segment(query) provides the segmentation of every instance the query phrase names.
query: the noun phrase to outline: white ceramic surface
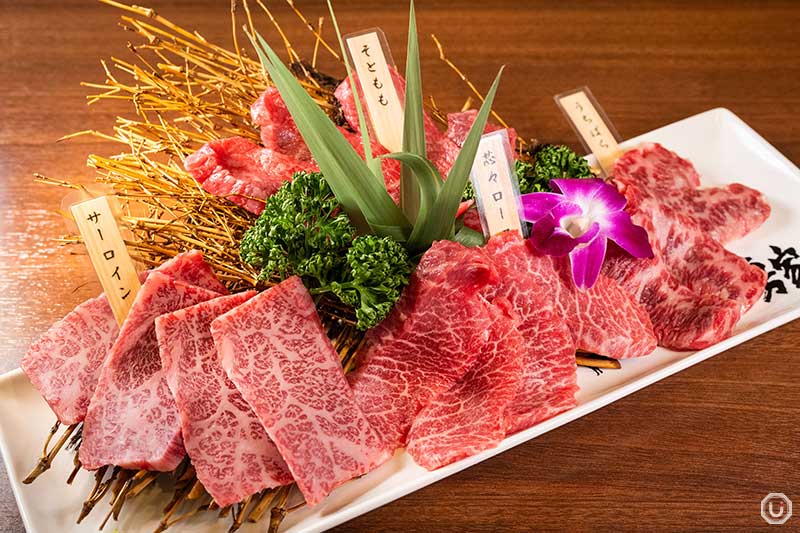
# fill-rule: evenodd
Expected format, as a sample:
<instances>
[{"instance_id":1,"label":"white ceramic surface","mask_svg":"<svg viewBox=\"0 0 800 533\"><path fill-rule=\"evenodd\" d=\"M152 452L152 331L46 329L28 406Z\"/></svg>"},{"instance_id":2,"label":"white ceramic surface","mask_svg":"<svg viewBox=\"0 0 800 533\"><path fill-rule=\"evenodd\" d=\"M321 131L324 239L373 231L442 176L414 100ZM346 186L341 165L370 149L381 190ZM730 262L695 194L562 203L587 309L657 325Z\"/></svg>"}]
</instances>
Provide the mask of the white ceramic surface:
<instances>
[{"instance_id":1,"label":"white ceramic surface","mask_svg":"<svg viewBox=\"0 0 800 533\"><path fill-rule=\"evenodd\" d=\"M282 531L322 531L376 508L591 412L653 383L800 316L800 291L786 281L787 293L774 295L771 302L760 301L742 320L731 337L712 347L696 352L673 352L659 348L650 357L623 361L623 369L596 375L591 369L579 368L579 405L573 409L505 440L496 448L433 472L426 471L417 465L402 451L380 469L340 487L315 509L303 509L291 514L284 522ZM632 147L643 141L659 142L692 161L701 175L704 186L739 182L763 191L772 206L772 216L760 229L730 247L736 253L766 263L771 255L770 245L800 247L800 212L790 202L800 197L800 170L735 115L725 109L714 109L645 134L624 143L623 147ZM74 521L91 481L91 475L83 472L70 488L64 482L72 467L70 453L61 453L52 469L43 475L32 485L22 485L20 481L32 467L54 418L48 407L21 372L17 370L0 377L0 446L25 525L30 532L95 532L107 505L99 504L94 513L79 527ZM106 531L153 531L165 492L157 488L127 505L119 522L108 524ZM202 516L169 530L177 532L227 531L227 519L216 520L213 516ZM247 526L242 531L263 531L262 527Z\"/></svg>"}]
</instances>

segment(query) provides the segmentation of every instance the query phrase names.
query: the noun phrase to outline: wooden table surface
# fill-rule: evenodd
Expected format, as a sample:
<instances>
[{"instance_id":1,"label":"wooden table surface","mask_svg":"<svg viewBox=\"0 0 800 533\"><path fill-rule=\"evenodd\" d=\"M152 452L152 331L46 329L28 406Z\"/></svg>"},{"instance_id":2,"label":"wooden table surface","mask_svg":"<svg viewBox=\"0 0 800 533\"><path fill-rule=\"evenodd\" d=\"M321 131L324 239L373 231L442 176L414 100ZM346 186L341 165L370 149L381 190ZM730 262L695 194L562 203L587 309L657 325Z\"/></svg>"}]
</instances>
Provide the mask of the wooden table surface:
<instances>
[{"instance_id":1,"label":"wooden table surface","mask_svg":"<svg viewBox=\"0 0 800 533\"><path fill-rule=\"evenodd\" d=\"M570 424L342 526L341 531L604 529L661 529L748 530L766 526L759 514L759 502L768 492L784 492L800 503L800 363L800 320L759 337ZM508 65L495 108L525 136L578 146L575 137L553 103L551 95L588 83L623 137L630 137L713 107L724 106L734 111L796 164L800 160L800 7L793 2L646 2L635 8L616 7L613 2L489 2L418 1L418 14L422 44L424 87L445 110L457 110L468 94L461 82L438 60L428 33L437 32L448 52L479 87L486 88L499 64ZM86 139L56 144L62 134L89 128L109 129L119 109L107 105L86 108L81 80L102 81L99 58L125 54L128 35L117 27L118 10L89 1L23 1L1 3L0 23L0 372L12 370L34 337L99 288L85 262L52 243L65 229L55 213L64 191L32 183L32 173L39 170L51 176L90 181L93 174L83 165L88 152L112 153L112 146ZM339 2L336 10L346 31L378 25L387 30L398 63L403 63L407 2ZM221 44L229 45L228 2L152 0L159 12ZM4 471L0 468L0 532L23 531ZM294 44L311 42L279 0L271 4ZM324 12L320 2L304 8L313 21ZM800 527L800 515L786 525Z\"/></svg>"}]
</instances>

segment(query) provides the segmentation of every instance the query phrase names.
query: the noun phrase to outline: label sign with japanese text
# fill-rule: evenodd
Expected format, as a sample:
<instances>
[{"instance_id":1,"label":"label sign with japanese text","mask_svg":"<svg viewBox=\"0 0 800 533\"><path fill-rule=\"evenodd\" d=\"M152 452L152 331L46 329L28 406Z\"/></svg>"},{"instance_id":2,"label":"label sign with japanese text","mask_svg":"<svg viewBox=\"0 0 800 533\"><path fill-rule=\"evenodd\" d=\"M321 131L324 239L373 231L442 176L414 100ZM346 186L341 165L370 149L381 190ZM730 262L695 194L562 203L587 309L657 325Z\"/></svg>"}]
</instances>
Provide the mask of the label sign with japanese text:
<instances>
[{"instance_id":1,"label":"label sign with japanese text","mask_svg":"<svg viewBox=\"0 0 800 533\"><path fill-rule=\"evenodd\" d=\"M389 150L394 152L402 150L403 132L403 106L394 83L390 68L394 68L385 38L380 29L373 29L346 37L346 44L357 75L370 121L377 140Z\"/></svg>"},{"instance_id":2,"label":"label sign with japanese text","mask_svg":"<svg viewBox=\"0 0 800 533\"><path fill-rule=\"evenodd\" d=\"M585 147L596 156L598 163L606 175L620 154L618 143L618 138L607 118L587 87L555 96L555 100L582 140Z\"/></svg>"},{"instance_id":3,"label":"label sign with japanese text","mask_svg":"<svg viewBox=\"0 0 800 533\"><path fill-rule=\"evenodd\" d=\"M133 263L129 255L107 197L102 196L75 204L70 209L87 249L94 268L118 323L122 323L126 317L141 285Z\"/></svg>"},{"instance_id":4,"label":"label sign with japanese text","mask_svg":"<svg viewBox=\"0 0 800 533\"><path fill-rule=\"evenodd\" d=\"M499 130L482 136L470 176L475 194L475 198L485 236L488 238L504 231L513 230L524 236L524 232L519 213L519 194L518 183L513 168L513 157L506 130Z\"/></svg>"}]
</instances>

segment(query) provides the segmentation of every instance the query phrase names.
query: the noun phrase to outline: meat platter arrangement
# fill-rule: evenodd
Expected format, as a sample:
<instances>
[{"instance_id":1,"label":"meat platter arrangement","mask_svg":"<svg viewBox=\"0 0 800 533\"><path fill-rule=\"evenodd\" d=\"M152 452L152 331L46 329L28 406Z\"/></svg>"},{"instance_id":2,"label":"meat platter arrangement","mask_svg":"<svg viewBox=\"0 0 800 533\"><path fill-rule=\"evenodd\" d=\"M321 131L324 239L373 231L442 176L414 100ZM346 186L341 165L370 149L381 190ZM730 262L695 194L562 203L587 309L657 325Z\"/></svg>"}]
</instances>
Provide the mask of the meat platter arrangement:
<instances>
[{"instance_id":1,"label":"meat platter arrangement","mask_svg":"<svg viewBox=\"0 0 800 533\"><path fill-rule=\"evenodd\" d=\"M114 203L140 283L122 320L105 293L82 303L33 343L20 366L57 418L27 483L55 483L43 476L59 455L73 454L74 472L91 471L96 482L74 515L78 523L94 512L114 521L144 492L165 492L159 532L187 520L204 520L221 531L261 520L277 531L288 514L321 505L334 489L375 470L402 453L430 472L493 449L511 437L578 406L578 366L613 371L662 347L674 351L701 350L724 341L766 291L767 272L725 247L757 229L770 217L770 205L759 191L738 183L705 188L693 163L661 143L641 143L617 154L607 167L597 168L565 146L528 142L491 109L501 74L476 108L446 114L434 106L423 107L413 3L405 75L390 63L372 86L391 86L402 104L401 146L385 147L380 123L370 114L369 87L359 81L358 52L348 54L330 10L340 47L330 45L300 11L294 11L314 39L314 56L306 61L286 42L288 61L282 60L256 30L247 2L232 15L258 56L253 60L234 34L234 50L224 49L146 9L103 0L125 12L122 23L144 41L131 47L139 63L115 59L90 100L130 100L135 118L118 118L112 135L93 133L119 142L124 152L110 157L90 155L89 162ZM493 231L472 169L497 161L483 150L482 138L498 134L508 143L508 166L517 195L516 229ZM317 54L328 54L344 63L346 75L339 79L317 69ZM56 186L79 187L40 175L39 180ZM80 235L64 241L82 247Z\"/></svg>"}]
</instances>

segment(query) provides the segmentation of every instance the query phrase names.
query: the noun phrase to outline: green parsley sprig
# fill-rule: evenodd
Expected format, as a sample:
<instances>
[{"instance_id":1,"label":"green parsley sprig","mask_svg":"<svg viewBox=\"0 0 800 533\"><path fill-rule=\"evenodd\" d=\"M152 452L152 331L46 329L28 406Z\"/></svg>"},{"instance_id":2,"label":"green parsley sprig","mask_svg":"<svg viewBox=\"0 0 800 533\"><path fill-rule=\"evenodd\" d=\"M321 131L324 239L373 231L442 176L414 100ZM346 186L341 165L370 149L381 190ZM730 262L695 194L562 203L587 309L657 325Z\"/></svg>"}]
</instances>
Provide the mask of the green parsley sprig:
<instances>
[{"instance_id":1,"label":"green parsley sprig","mask_svg":"<svg viewBox=\"0 0 800 533\"><path fill-rule=\"evenodd\" d=\"M266 200L265 209L256 222L245 234L240 245L240 255L245 262L260 269L259 278L264 280L272 278L284 279L292 275L299 275L310 288L312 294L331 293L356 311L357 327L367 329L376 325L388 315L409 279L411 267L405 248L390 237L359 236L323 176L318 173L298 172L272 196Z\"/></svg>"}]
</instances>

